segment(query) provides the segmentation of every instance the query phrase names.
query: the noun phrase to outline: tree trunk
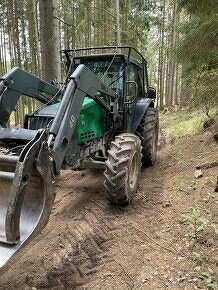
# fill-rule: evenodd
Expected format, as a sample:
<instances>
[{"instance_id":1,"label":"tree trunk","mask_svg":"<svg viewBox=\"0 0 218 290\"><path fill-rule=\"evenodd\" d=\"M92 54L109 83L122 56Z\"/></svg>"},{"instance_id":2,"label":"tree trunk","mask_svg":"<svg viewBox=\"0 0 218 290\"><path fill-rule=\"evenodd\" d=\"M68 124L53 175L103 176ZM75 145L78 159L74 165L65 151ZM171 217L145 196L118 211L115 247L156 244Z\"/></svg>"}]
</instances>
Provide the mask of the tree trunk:
<instances>
[{"instance_id":1,"label":"tree trunk","mask_svg":"<svg viewBox=\"0 0 218 290\"><path fill-rule=\"evenodd\" d=\"M116 42L117 46L120 46L121 44L121 37L120 22L120 11L119 4L119 0L116 0L116 34L117 38Z\"/></svg>"},{"instance_id":2,"label":"tree trunk","mask_svg":"<svg viewBox=\"0 0 218 290\"><path fill-rule=\"evenodd\" d=\"M166 99L168 108L169 107L173 105L174 87L175 69L175 62L172 56L172 52L175 47L176 37L176 22L177 18L176 11L176 5L175 3L173 7L172 18L172 27L170 39L169 44L170 51L169 60L168 75L167 88L167 92Z\"/></svg>"},{"instance_id":3,"label":"tree trunk","mask_svg":"<svg viewBox=\"0 0 218 290\"><path fill-rule=\"evenodd\" d=\"M160 111L163 107L164 89L164 78L165 74L164 69L164 44L165 26L165 10L166 12L165 5L165 0L163 2L162 15L162 19L160 28L160 32L161 42L159 50L159 63L158 72L159 78L158 76L159 100L159 105Z\"/></svg>"},{"instance_id":4,"label":"tree trunk","mask_svg":"<svg viewBox=\"0 0 218 290\"><path fill-rule=\"evenodd\" d=\"M55 79L59 81L61 80L60 60L59 51L60 47L59 46L59 42L58 23L56 13L56 0L49 0L51 1L44 0L40 0L39 3L40 28L40 34L41 56L41 78L46 81L50 82Z\"/></svg>"},{"instance_id":5,"label":"tree trunk","mask_svg":"<svg viewBox=\"0 0 218 290\"><path fill-rule=\"evenodd\" d=\"M190 80L188 80L185 76L184 78L185 72L185 68L183 64L182 69L182 76L181 85L180 102L181 106L187 106L189 105L190 97L191 99L189 86L190 84Z\"/></svg>"}]
</instances>

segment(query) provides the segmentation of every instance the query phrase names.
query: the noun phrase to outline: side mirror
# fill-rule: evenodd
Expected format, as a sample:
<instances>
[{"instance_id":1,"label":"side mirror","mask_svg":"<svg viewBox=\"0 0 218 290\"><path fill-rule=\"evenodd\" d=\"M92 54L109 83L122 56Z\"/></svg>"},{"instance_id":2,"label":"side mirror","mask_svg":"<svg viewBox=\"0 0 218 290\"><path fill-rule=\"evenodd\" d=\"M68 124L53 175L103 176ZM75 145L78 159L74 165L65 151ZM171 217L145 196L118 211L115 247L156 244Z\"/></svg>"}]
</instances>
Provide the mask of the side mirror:
<instances>
[{"instance_id":1,"label":"side mirror","mask_svg":"<svg viewBox=\"0 0 218 290\"><path fill-rule=\"evenodd\" d=\"M152 87L149 87L148 90L148 98L156 99L156 89Z\"/></svg>"},{"instance_id":2,"label":"side mirror","mask_svg":"<svg viewBox=\"0 0 218 290\"><path fill-rule=\"evenodd\" d=\"M136 82L134 81L127 81L126 84L126 102L124 103L129 104L130 104L134 102L138 94L138 86Z\"/></svg>"}]
</instances>

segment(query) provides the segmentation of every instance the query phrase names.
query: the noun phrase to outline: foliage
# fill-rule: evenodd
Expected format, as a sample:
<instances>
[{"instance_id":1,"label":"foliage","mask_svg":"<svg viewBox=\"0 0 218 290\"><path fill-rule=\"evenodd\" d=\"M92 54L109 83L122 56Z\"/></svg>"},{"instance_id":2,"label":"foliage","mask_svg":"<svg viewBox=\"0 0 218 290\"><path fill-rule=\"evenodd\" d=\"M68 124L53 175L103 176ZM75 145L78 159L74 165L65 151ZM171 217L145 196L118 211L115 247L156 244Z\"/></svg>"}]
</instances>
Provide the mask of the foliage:
<instances>
[{"instance_id":1,"label":"foliage","mask_svg":"<svg viewBox=\"0 0 218 290\"><path fill-rule=\"evenodd\" d=\"M182 109L184 110L177 111L173 111L171 110L167 111L163 111L162 116L162 118L167 128L166 128L170 135L172 141L185 137L194 135L198 133L203 130L203 125L209 118L213 118L218 121L218 111L215 109L211 110L210 117L209 117L199 110L192 111L188 109Z\"/></svg>"},{"instance_id":2,"label":"foliage","mask_svg":"<svg viewBox=\"0 0 218 290\"><path fill-rule=\"evenodd\" d=\"M208 236L210 228L213 231L211 232L210 233L215 239L218 237L218 224L213 222L211 219L211 217L207 217L202 214L202 210L197 206L196 207L192 207L190 212L187 214L183 215L184 222L185 221L188 225L190 229L191 227L191 245L194 246L200 239L203 235L203 233L207 231ZM200 258L198 252L193 252L193 254L196 258Z\"/></svg>"},{"instance_id":3,"label":"foliage","mask_svg":"<svg viewBox=\"0 0 218 290\"><path fill-rule=\"evenodd\" d=\"M131 0L126 0L124 1L120 1L121 11L121 15L122 37L122 44L129 44L138 48L139 50L144 51L147 43L148 32L149 32L153 18L152 20L151 12L155 4L150 0L143 1L139 0L135 1Z\"/></svg>"},{"instance_id":4,"label":"foliage","mask_svg":"<svg viewBox=\"0 0 218 290\"><path fill-rule=\"evenodd\" d=\"M209 223L209 219L206 217L202 215L200 208L196 207L192 207L191 212L185 215L183 215L184 221L188 222L188 226L190 227L192 231L191 236L191 245L194 246L197 241L198 241L202 234L202 233Z\"/></svg>"},{"instance_id":5,"label":"foliage","mask_svg":"<svg viewBox=\"0 0 218 290\"><path fill-rule=\"evenodd\" d=\"M202 272L202 274L201 274L203 279L204 279L206 283L207 289L212 290L217 290L218 288L218 284L214 276L214 271L210 268L208 268L207 271Z\"/></svg>"},{"instance_id":6,"label":"foliage","mask_svg":"<svg viewBox=\"0 0 218 290\"><path fill-rule=\"evenodd\" d=\"M209 249L209 244L204 243L212 238L214 240L218 238L218 224L213 222L212 216L204 216L202 209L198 206L196 206L191 208L190 212L182 216L185 223L191 230L190 236L191 240L190 244L193 248L195 245L195 249L192 253L192 260L201 265L205 270L202 272L200 277L204 282L208 290L217 290L218 288L217 280L217 276L213 270L213 269L208 266L208 264L203 264L208 261L206 254L205 249L203 251L202 245L207 245L207 251L212 251L215 249Z\"/></svg>"},{"instance_id":7,"label":"foliage","mask_svg":"<svg viewBox=\"0 0 218 290\"><path fill-rule=\"evenodd\" d=\"M178 0L179 7L180 9L184 8L182 12L184 16L184 9L187 13L184 19L182 26L180 23L180 30L181 38L177 46L177 52L176 52L178 60L182 63L184 71L183 76L189 79L190 89L193 97L194 105L199 104L203 107L206 106L208 110L218 104L218 98L217 94L218 84L218 60L217 45L218 25L218 21L217 17L218 9L217 1L211 0L206 1L202 0L197 1L193 0Z\"/></svg>"},{"instance_id":8,"label":"foliage","mask_svg":"<svg viewBox=\"0 0 218 290\"><path fill-rule=\"evenodd\" d=\"M217 0L200 0L196 1L192 0L178 0L178 4L180 9L184 7L186 8L189 13L198 15L203 16L207 16L212 14L216 13L218 8L217 5L218 4Z\"/></svg>"},{"instance_id":9,"label":"foliage","mask_svg":"<svg viewBox=\"0 0 218 290\"><path fill-rule=\"evenodd\" d=\"M121 43L133 45L142 52L148 60L150 80L157 89L160 100L159 104L161 108L165 105L170 107L180 104L184 105L191 104L195 107L199 104L207 112L218 103L218 59L217 46L218 24L217 16L218 10L217 0L156 0L120 0L120 14L116 13L115 1L111 0L60 0L56 1L58 6L56 19L59 25L60 49L66 48L107 45L116 45L118 40L116 19L118 15L121 29ZM31 72L35 75L39 75L41 70L40 63L41 56L40 52L39 5L40 1L30 0L13 0L0 2L0 43L0 75L4 75L10 66L19 66ZM189 101L192 94L192 102Z\"/></svg>"},{"instance_id":10,"label":"foliage","mask_svg":"<svg viewBox=\"0 0 218 290\"><path fill-rule=\"evenodd\" d=\"M0 6L0 76L5 75L10 67L18 66L36 75L42 75L43 71L43 63L47 69L50 66L46 65L46 60L52 65L53 71L59 66L59 53L54 54L53 61L49 61L49 57L45 55L45 50L42 49L43 42L47 46L51 43L55 47L63 49L71 49L75 47L82 47L108 45L117 45L118 40L117 21L118 17L123 34L122 44L129 44L144 49L147 37L147 32L150 26L149 10L152 5L150 0L142 1L137 1L127 0L120 2L120 14L118 15L114 0L94 0L90 1L86 0L54 0L52 3L55 11L53 16L49 16L52 27L54 27L53 22L59 25L55 26L55 41L51 42L47 36L47 41L43 41L43 34L40 28L40 17L39 12L40 3L48 4L49 1L21 0L13 0L9 1L1 1ZM15 116L15 123L19 124L23 123L24 107L26 105L19 100ZM35 108L37 104L34 100L30 100L28 106L31 110ZM47 25L45 32L50 30L48 25ZM50 57L53 54L47 52ZM60 50L56 48L55 52Z\"/></svg>"},{"instance_id":11,"label":"foliage","mask_svg":"<svg viewBox=\"0 0 218 290\"><path fill-rule=\"evenodd\" d=\"M202 70L199 74L194 73L193 77L193 81L191 85L191 86L193 93L193 100L192 104L195 108L199 104L201 106L205 113L209 113L209 111L217 105L218 105L218 93L217 95L218 89L218 69L207 70L203 69Z\"/></svg>"},{"instance_id":12,"label":"foliage","mask_svg":"<svg viewBox=\"0 0 218 290\"><path fill-rule=\"evenodd\" d=\"M193 251L195 252L191 253L193 254L193 260L197 261L201 261L202 260L202 256L201 253Z\"/></svg>"},{"instance_id":13,"label":"foliage","mask_svg":"<svg viewBox=\"0 0 218 290\"><path fill-rule=\"evenodd\" d=\"M214 223L211 223L210 226L213 230L216 237L217 236L218 238L218 224Z\"/></svg>"}]
</instances>

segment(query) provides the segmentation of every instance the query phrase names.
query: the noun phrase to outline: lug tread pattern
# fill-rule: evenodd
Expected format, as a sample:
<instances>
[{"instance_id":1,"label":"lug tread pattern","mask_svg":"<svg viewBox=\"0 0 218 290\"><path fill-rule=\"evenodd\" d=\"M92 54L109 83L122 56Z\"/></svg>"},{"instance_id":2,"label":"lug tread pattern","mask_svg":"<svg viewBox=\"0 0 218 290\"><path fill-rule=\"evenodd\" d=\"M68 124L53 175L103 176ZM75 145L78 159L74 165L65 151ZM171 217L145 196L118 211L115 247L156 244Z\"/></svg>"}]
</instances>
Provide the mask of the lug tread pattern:
<instances>
[{"instance_id":1,"label":"lug tread pattern","mask_svg":"<svg viewBox=\"0 0 218 290\"><path fill-rule=\"evenodd\" d=\"M143 166L148 166L153 165L156 159L156 154L157 148L159 123L158 122L158 114L157 110L151 107L150 109L149 107L143 118L139 126L138 126L136 134L140 137L142 146L142 162ZM153 147L155 147L155 151L154 149ZM155 142L155 144L152 143Z\"/></svg>"},{"instance_id":2,"label":"lug tread pattern","mask_svg":"<svg viewBox=\"0 0 218 290\"><path fill-rule=\"evenodd\" d=\"M139 170L138 175L139 175L141 164L141 144L140 140L136 135L128 133L124 133L116 136L115 141L111 142L111 147L108 151L108 159L106 162L106 170L104 173L105 178L104 187L109 200L113 203L119 204L120 205L129 204L135 192L130 192L128 185L128 175L131 159L130 157L133 151L137 151L139 162Z\"/></svg>"}]
</instances>

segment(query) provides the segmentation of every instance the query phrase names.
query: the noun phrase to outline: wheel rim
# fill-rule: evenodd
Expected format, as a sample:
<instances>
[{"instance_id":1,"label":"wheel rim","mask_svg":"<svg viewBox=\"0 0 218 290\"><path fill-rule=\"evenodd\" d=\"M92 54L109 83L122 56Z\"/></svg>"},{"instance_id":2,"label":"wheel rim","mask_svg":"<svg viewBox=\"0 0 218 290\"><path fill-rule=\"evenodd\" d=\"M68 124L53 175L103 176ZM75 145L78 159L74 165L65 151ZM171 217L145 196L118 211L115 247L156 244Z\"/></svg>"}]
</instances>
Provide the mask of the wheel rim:
<instances>
[{"instance_id":1,"label":"wheel rim","mask_svg":"<svg viewBox=\"0 0 218 290\"><path fill-rule=\"evenodd\" d=\"M131 190L133 190L135 187L137 179L137 173L138 163L138 159L137 152L134 152L133 157L132 155L129 171L129 185Z\"/></svg>"}]
</instances>

